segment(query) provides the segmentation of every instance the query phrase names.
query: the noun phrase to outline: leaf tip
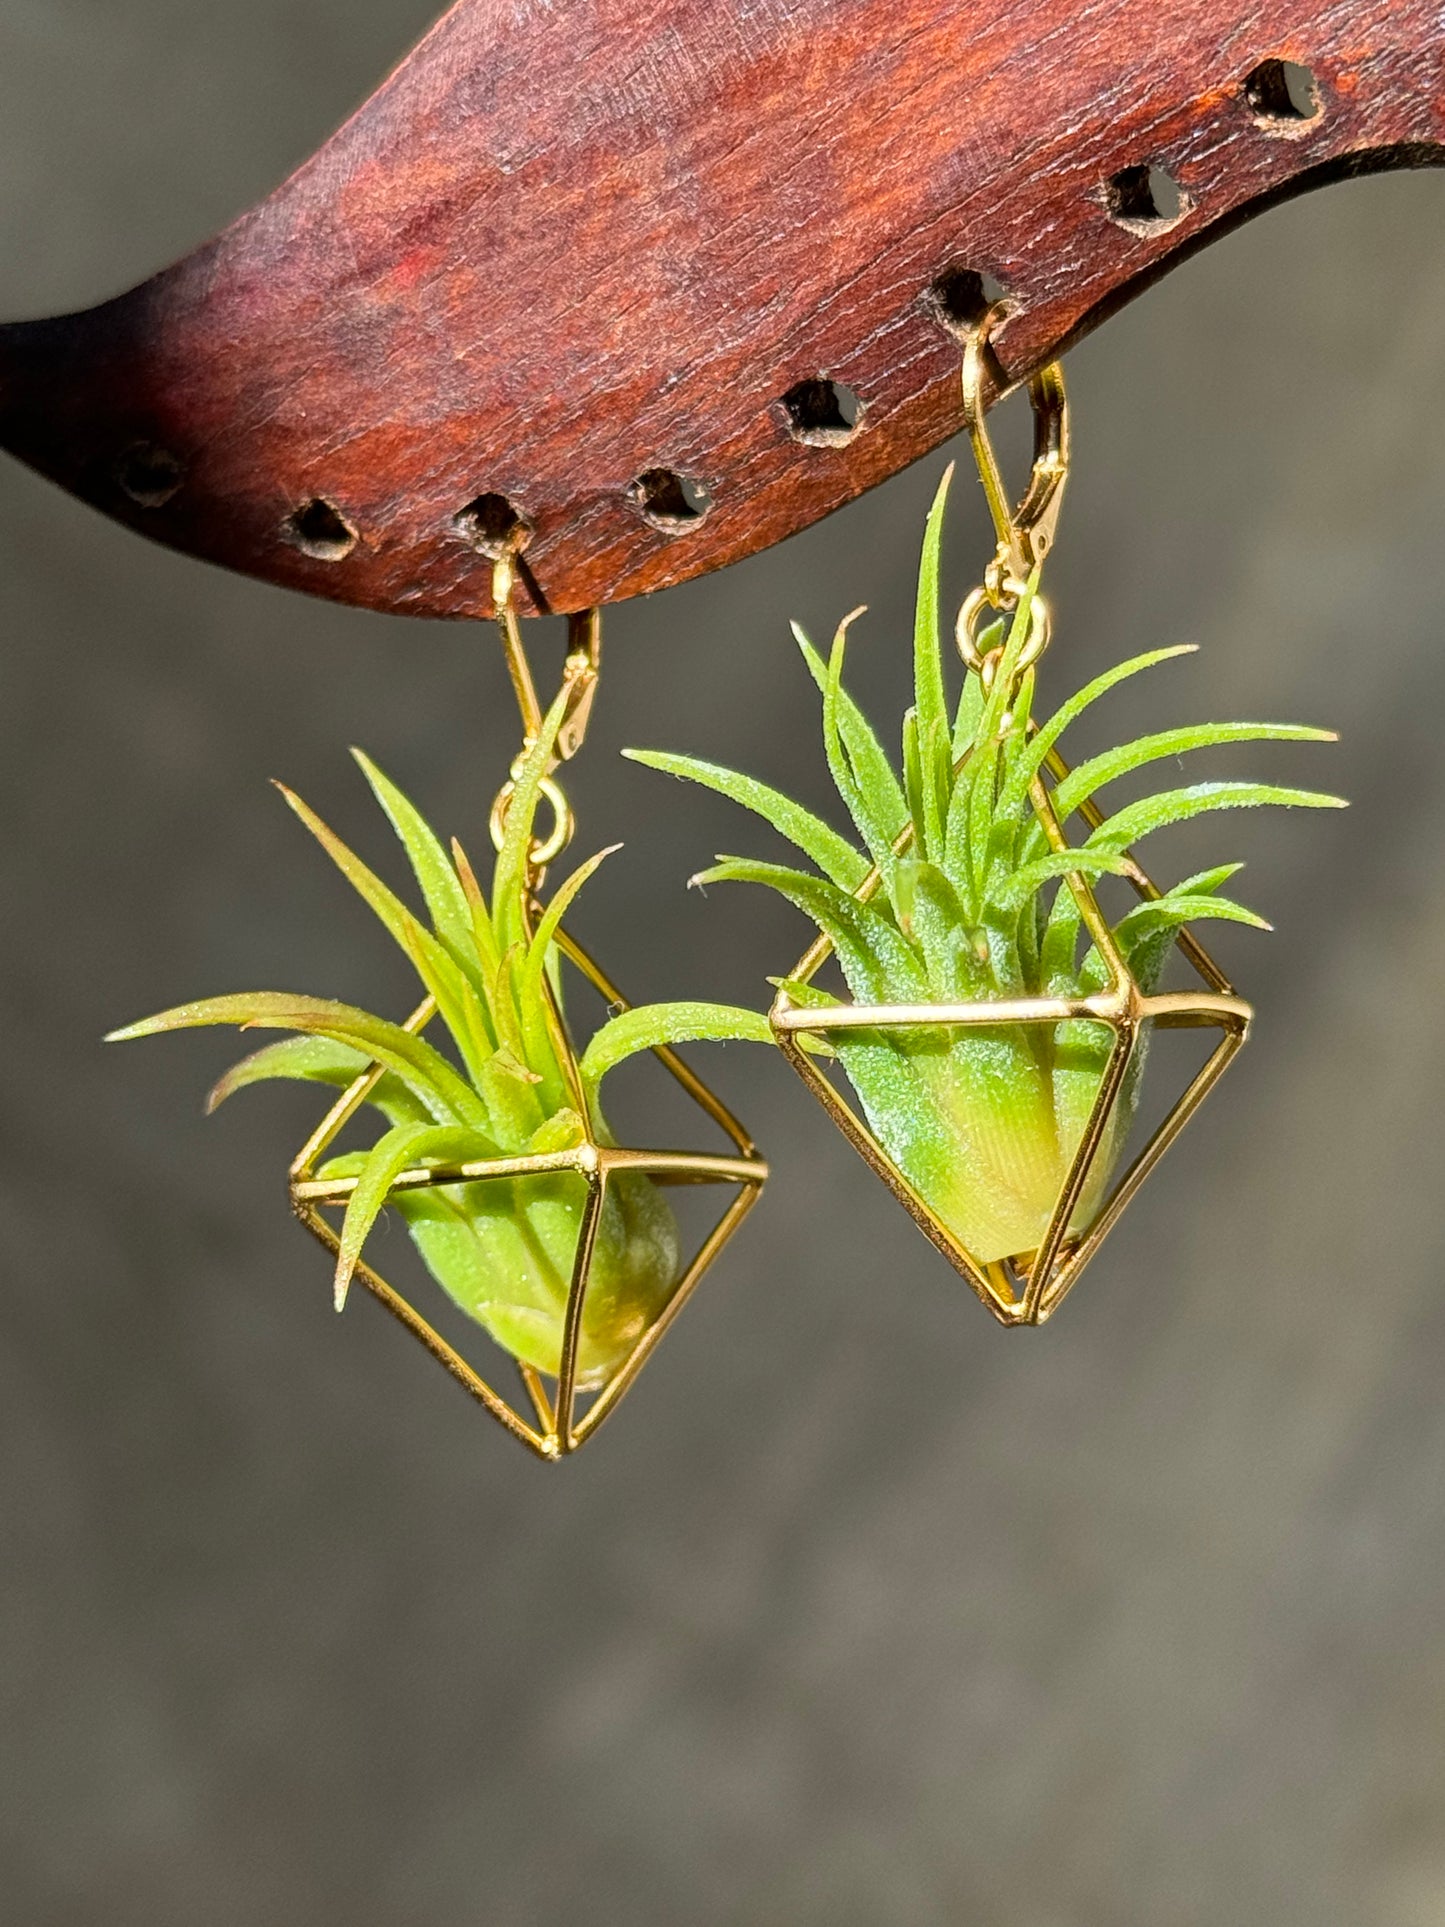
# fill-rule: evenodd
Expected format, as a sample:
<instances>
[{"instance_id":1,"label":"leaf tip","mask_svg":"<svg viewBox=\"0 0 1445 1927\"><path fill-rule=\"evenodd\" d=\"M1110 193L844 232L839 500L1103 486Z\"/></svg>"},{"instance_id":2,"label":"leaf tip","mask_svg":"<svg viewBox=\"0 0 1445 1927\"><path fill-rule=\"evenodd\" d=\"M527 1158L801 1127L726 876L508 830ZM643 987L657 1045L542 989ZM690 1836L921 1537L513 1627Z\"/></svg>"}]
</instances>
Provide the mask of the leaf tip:
<instances>
[{"instance_id":1,"label":"leaf tip","mask_svg":"<svg viewBox=\"0 0 1445 1927\"><path fill-rule=\"evenodd\" d=\"M203 1116L209 1117L214 1114L230 1094L229 1074L216 1082L206 1094L202 1107Z\"/></svg>"},{"instance_id":2,"label":"leaf tip","mask_svg":"<svg viewBox=\"0 0 1445 1927\"><path fill-rule=\"evenodd\" d=\"M393 787L378 766L368 754L357 745L349 745L349 753L377 798L387 808L384 792Z\"/></svg>"}]
</instances>

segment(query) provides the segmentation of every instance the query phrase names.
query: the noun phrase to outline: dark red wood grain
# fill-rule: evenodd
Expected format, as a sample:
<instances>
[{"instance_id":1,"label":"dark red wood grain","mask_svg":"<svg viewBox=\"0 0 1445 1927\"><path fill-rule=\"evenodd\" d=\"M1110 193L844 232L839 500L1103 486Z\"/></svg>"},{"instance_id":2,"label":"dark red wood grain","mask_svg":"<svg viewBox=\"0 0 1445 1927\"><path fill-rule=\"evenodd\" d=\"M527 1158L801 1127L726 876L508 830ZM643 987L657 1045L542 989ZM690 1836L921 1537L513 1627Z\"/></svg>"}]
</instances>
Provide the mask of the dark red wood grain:
<instances>
[{"instance_id":1,"label":"dark red wood grain","mask_svg":"<svg viewBox=\"0 0 1445 1927\"><path fill-rule=\"evenodd\" d=\"M1010 382L1021 379L1186 252L1281 195L1352 172L1445 159L1445 12L1432 0L805 0L460 0L374 97L274 196L182 263L90 314L0 328L0 444L101 509L176 548L319 595L424 616L486 613L490 566L453 520L478 495L505 495L534 528L526 559L537 603L562 611L653 590L738 559L803 527L915 459L959 428L958 347L927 297L939 277L961 269L996 276L1018 304L997 345ZM864 408L854 434L799 441L780 398L810 377L846 384ZM681 531L650 524L629 485L660 468L704 484L713 506ZM1187 198L1178 221L1129 221L1107 186L1123 169L1165 166ZM1245 79L1272 57L1312 70L1321 111L1306 121L1270 116Z\"/></svg>"}]
</instances>

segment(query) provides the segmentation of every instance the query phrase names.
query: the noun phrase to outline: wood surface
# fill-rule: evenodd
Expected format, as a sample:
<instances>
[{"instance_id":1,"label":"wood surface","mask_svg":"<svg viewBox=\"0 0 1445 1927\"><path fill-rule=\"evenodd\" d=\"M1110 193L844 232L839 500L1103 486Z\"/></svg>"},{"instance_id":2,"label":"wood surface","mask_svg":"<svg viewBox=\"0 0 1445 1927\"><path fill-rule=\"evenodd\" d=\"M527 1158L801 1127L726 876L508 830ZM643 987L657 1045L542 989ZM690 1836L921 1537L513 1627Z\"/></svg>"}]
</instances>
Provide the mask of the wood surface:
<instances>
[{"instance_id":1,"label":"wood surface","mask_svg":"<svg viewBox=\"0 0 1445 1927\"><path fill-rule=\"evenodd\" d=\"M1018 382L1192 249L1283 195L1348 174L1445 158L1445 19L1434 0L1185 0L970 0L460 0L365 106L270 199L174 268L88 314L0 328L0 444L105 512L173 547L312 593L379 609L451 618L488 612L489 544L514 511L528 524L527 591L534 607L567 610L655 590L746 556L811 523L934 447L959 427L957 326L997 280L1015 306L998 342L1001 384ZM1281 61L1309 70L1310 82L1292 104Z\"/></svg>"}]
</instances>

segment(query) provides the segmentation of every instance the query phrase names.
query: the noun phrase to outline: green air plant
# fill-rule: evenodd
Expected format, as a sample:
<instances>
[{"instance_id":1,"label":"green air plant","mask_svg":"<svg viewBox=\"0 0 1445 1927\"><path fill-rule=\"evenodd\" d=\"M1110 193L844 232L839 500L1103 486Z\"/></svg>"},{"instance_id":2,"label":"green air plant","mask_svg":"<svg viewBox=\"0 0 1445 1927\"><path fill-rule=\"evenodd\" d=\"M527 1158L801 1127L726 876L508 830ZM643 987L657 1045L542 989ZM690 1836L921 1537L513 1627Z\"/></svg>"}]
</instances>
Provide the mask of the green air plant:
<instances>
[{"instance_id":1,"label":"green air plant","mask_svg":"<svg viewBox=\"0 0 1445 1927\"><path fill-rule=\"evenodd\" d=\"M896 770L842 682L849 618L839 627L826 662L795 625L795 638L821 694L826 761L857 838L846 838L800 804L749 776L686 756L631 750L634 760L713 789L755 812L809 859L815 871L727 856L693 882L745 881L775 889L812 919L830 941L852 1002L866 1006L1081 997L1102 991L1107 976L1065 872L1089 879L1125 869L1130 848L1158 829L1212 811L1258 805L1338 807L1340 798L1252 782L1209 781L1163 790L1107 813L1067 852L1051 848L1030 790L1057 770L1057 746L1066 728L1117 684L1188 649L1166 647L1118 664L1033 727L1034 670L1018 668L1032 620L1037 574L1011 617L979 638L980 657L997 651L990 688L971 670L950 716L939 636L939 557L947 474L927 520L918 587L914 641L915 698L903 722L901 766ZM1039 1247L1081 1140L1113 1040L1105 1023L1078 1019L1052 1024L834 1031L836 1055L882 1148L963 1248L980 1264L1027 1255ZM1220 864L1189 877L1110 923L1121 955L1144 992L1154 990L1182 926L1207 917L1268 927L1223 891L1239 864ZM1171 728L1093 756L1054 782L1051 807L1065 827L1106 787L1144 766L1195 750L1252 740L1331 740L1330 732L1293 725L1222 723ZM1140 1039L1069 1230L1080 1233L1096 1213L1137 1107L1144 1053ZM813 982L780 980L797 1005L839 1002Z\"/></svg>"},{"instance_id":2,"label":"green air plant","mask_svg":"<svg viewBox=\"0 0 1445 1927\"><path fill-rule=\"evenodd\" d=\"M714 1037L770 1037L758 1014L702 1004L662 1004L627 1010L602 1024L578 1059L564 1030L558 938L561 920L608 850L580 865L534 918L529 859L539 795L567 704L563 693L518 770L487 901L460 843L447 850L407 798L359 751L356 758L405 850L430 917L421 920L294 794L285 798L406 954L435 1004L454 1056L397 1024L342 1003L283 993L243 993L182 1005L111 1034L117 1040L196 1026L231 1024L299 1033L241 1060L213 1088L208 1110L244 1086L283 1077L345 1088L374 1064L383 1070L368 1099L388 1127L368 1149L329 1160L318 1176L356 1179L342 1228L335 1282L339 1310L367 1237L386 1206L400 1213L433 1279L515 1359L551 1375L558 1371L568 1293L586 1198L586 1181L574 1172L393 1190L402 1171L568 1149L584 1141L583 1106L596 1143L612 1144L597 1096L603 1075L626 1056L664 1044ZM578 1355L578 1385L600 1385L620 1365L665 1305L679 1276L679 1230L667 1200L648 1175L626 1170L609 1183L590 1270Z\"/></svg>"}]
</instances>

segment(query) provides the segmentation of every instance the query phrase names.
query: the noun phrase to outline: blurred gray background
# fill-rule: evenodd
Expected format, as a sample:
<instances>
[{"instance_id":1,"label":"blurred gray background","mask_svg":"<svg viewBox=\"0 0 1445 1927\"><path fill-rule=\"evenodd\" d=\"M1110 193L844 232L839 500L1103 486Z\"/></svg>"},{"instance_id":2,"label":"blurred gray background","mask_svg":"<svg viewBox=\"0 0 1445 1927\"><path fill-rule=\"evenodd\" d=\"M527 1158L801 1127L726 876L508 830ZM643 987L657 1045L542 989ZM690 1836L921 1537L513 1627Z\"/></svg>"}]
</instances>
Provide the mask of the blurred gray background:
<instances>
[{"instance_id":1,"label":"blurred gray background","mask_svg":"<svg viewBox=\"0 0 1445 1927\"><path fill-rule=\"evenodd\" d=\"M481 842L489 798L512 751L511 711L490 631L384 620L293 598L150 548L10 465L0 467L0 1887L6 1919L55 1926L1436 1927L1445 1920L1445 178L1400 175L1331 188L1271 214L1196 258L1071 357L1078 464L1053 573L1061 633L1048 667L1054 695L1126 652L1196 639L1204 652L1120 693L1101 729L1221 714L1337 722L1339 749L1256 751L1244 761L1349 794L1348 815L1224 821L1197 847L1249 857L1249 899L1274 917L1220 944L1261 1008L1257 1039L1053 1327L1000 1332L860 1166L779 1060L714 1051L706 1063L775 1159L775 1184L612 1425L558 1472L529 1462L368 1302L330 1312L326 1261L288 1217L282 1174L316 1110L305 1091L249 1093L209 1124L198 1098L234 1041L211 1034L105 1050L103 1031L190 994L273 985L341 995L397 1013L409 1006L405 969L265 784L279 774L384 861L386 834L345 754L363 742L446 829ZM156 268L268 189L367 91L433 12L433 0L7 0L0 16L0 313L84 306ZM806 933L785 907L681 886L714 849L766 849L766 835L716 800L666 787L615 752L640 740L735 760L823 802L814 702L785 623L822 629L856 601L874 614L857 634L855 676L883 715L897 714L911 568L937 460L769 556L646 604L619 609L589 755L576 767L584 848L625 839L578 921L635 997L692 992L755 1002ZM988 548L981 503L966 476L949 536L954 590ZM1184 837L1153 853L1180 875L1195 851Z\"/></svg>"}]
</instances>

